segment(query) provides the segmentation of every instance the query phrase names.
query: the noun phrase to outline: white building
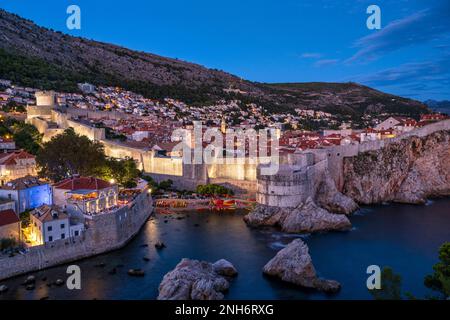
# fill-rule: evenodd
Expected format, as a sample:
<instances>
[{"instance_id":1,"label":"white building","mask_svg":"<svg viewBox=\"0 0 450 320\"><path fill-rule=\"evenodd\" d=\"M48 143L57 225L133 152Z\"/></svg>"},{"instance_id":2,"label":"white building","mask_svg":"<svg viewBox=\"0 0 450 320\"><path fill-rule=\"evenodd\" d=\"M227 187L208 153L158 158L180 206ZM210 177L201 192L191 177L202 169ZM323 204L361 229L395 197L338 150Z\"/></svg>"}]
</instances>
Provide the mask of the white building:
<instances>
[{"instance_id":1,"label":"white building","mask_svg":"<svg viewBox=\"0 0 450 320\"><path fill-rule=\"evenodd\" d=\"M379 124L374 127L375 130L385 130L390 129L397 125L401 123L401 119L399 119L395 117L390 117L388 118Z\"/></svg>"},{"instance_id":2,"label":"white building","mask_svg":"<svg viewBox=\"0 0 450 320\"><path fill-rule=\"evenodd\" d=\"M96 89L94 85L87 83L79 83L78 86L83 93L90 94L90 93L94 93Z\"/></svg>"},{"instance_id":3,"label":"white building","mask_svg":"<svg viewBox=\"0 0 450 320\"><path fill-rule=\"evenodd\" d=\"M83 223L77 223L71 220L67 212L60 207L53 205L43 205L33 210L30 214L30 233L33 243L37 245L46 243L58 240L62 240L81 235L85 228Z\"/></svg>"},{"instance_id":4,"label":"white building","mask_svg":"<svg viewBox=\"0 0 450 320\"><path fill-rule=\"evenodd\" d=\"M44 205L33 210L30 214L30 227L32 240L37 244L41 244L61 239L67 239L70 235L69 216L58 207L53 205L52 206Z\"/></svg>"},{"instance_id":5,"label":"white building","mask_svg":"<svg viewBox=\"0 0 450 320\"><path fill-rule=\"evenodd\" d=\"M133 140L137 141L141 141L146 138L149 138L149 131L134 131L131 136Z\"/></svg>"},{"instance_id":6,"label":"white building","mask_svg":"<svg viewBox=\"0 0 450 320\"><path fill-rule=\"evenodd\" d=\"M59 182L53 185L53 203L66 209L71 214L81 214L85 216L91 216L113 208L117 206L118 192L118 186L115 184L104 181L104 180L92 177L72 177Z\"/></svg>"}]
</instances>

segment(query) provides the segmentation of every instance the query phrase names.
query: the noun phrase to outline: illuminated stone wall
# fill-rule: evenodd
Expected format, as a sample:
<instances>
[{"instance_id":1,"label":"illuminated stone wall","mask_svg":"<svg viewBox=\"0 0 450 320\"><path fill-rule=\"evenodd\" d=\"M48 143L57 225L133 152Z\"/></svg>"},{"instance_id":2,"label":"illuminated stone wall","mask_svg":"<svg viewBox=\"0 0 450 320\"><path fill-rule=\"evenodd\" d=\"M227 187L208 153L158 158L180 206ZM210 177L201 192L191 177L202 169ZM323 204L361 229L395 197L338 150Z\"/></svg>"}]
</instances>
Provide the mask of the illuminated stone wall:
<instances>
[{"instance_id":1,"label":"illuminated stone wall","mask_svg":"<svg viewBox=\"0 0 450 320\"><path fill-rule=\"evenodd\" d=\"M134 202L112 213L95 216L86 230L79 236L61 240L57 240L40 246L32 247L26 254L10 257L7 255L0 255L0 280L26 273L43 269L96 255L120 248L126 245L139 231L153 210L153 202L149 193L145 192L137 197Z\"/></svg>"}]
</instances>

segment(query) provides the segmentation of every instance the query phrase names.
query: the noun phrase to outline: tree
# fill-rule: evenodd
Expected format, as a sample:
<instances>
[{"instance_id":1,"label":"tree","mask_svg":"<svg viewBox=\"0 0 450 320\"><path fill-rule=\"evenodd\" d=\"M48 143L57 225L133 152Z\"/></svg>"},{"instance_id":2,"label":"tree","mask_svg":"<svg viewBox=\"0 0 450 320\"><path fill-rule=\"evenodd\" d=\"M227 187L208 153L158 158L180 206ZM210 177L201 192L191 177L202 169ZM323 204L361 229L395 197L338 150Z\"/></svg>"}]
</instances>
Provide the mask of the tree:
<instances>
[{"instance_id":1,"label":"tree","mask_svg":"<svg viewBox=\"0 0 450 320\"><path fill-rule=\"evenodd\" d=\"M1 238L0 241L0 250L3 250L10 249L14 248L18 246L18 241L12 238Z\"/></svg>"},{"instance_id":2,"label":"tree","mask_svg":"<svg viewBox=\"0 0 450 320\"><path fill-rule=\"evenodd\" d=\"M439 248L439 259L440 261L433 266L434 273L425 277L424 282L425 286L439 293L439 297L428 297L428 299L449 299L450 295L450 242L446 242ZM377 290L371 290L369 291L376 300L397 300L402 299L401 287L402 281L400 275L394 273L390 267L384 267L382 271L381 280L381 289ZM410 299L418 299L412 294L405 291L405 296Z\"/></svg>"},{"instance_id":3,"label":"tree","mask_svg":"<svg viewBox=\"0 0 450 320\"><path fill-rule=\"evenodd\" d=\"M22 228L25 228L29 226L30 222L30 210L27 210L19 214L19 217L21 221L21 224Z\"/></svg>"},{"instance_id":4,"label":"tree","mask_svg":"<svg viewBox=\"0 0 450 320\"><path fill-rule=\"evenodd\" d=\"M402 300L401 287L402 283L401 276L394 273L393 269L389 267L384 267L381 273L381 289L377 289L369 290L370 294L377 300Z\"/></svg>"},{"instance_id":5,"label":"tree","mask_svg":"<svg viewBox=\"0 0 450 320\"><path fill-rule=\"evenodd\" d=\"M439 248L439 262L433 266L434 273L425 277L424 282L425 286L433 290L438 292L440 294L440 298L447 299L450 297L450 242L446 242Z\"/></svg>"},{"instance_id":6,"label":"tree","mask_svg":"<svg viewBox=\"0 0 450 320\"><path fill-rule=\"evenodd\" d=\"M40 149L40 145L42 140L42 136L36 128L32 125L20 122L12 126L13 138L15 142L17 147L23 149L32 154L37 154Z\"/></svg>"},{"instance_id":7,"label":"tree","mask_svg":"<svg viewBox=\"0 0 450 320\"><path fill-rule=\"evenodd\" d=\"M36 154L40 148L41 143L42 139L42 134L32 125L9 117L5 119L0 118L0 135L7 138L12 137L15 142L17 147L23 149L32 154Z\"/></svg>"},{"instance_id":8,"label":"tree","mask_svg":"<svg viewBox=\"0 0 450 320\"><path fill-rule=\"evenodd\" d=\"M27 111L26 110L24 106L16 102L11 100L3 107L3 111L8 113L12 111L23 113Z\"/></svg>"},{"instance_id":9,"label":"tree","mask_svg":"<svg viewBox=\"0 0 450 320\"><path fill-rule=\"evenodd\" d=\"M232 190L220 185L214 184L209 184L205 185L198 185L196 189L196 192L203 195L233 195L233 191Z\"/></svg>"},{"instance_id":10,"label":"tree","mask_svg":"<svg viewBox=\"0 0 450 320\"><path fill-rule=\"evenodd\" d=\"M100 176L104 179L108 180L113 179L118 183L123 186L130 188L136 186L135 180L140 176L140 172L137 168L135 160L131 158L122 159L108 158L102 166L100 170Z\"/></svg>"},{"instance_id":11,"label":"tree","mask_svg":"<svg viewBox=\"0 0 450 320\"><path fill-rule=\"evenodd\" d=\"M39 175L50 179L54 181L58 181L75 174L90 176L97 176L104 165L106 160L102 143L91 141L87 137L76 134L72 128L68 128L61 134L52 138L51 140L43 144L42 149L37 153L36 161L40 168Z\"/></svg>"},{"instance_id":12,"label":"tree","mask_svg":"<svg viewBox=\"0 0 450 320\"><path fill-rule=\"evenodd\" d=\"M168 190L170 190L172 187L173 183L174 182L170 179L162 181L159 184L159 189Z\"/></svg>"}]
</instances>

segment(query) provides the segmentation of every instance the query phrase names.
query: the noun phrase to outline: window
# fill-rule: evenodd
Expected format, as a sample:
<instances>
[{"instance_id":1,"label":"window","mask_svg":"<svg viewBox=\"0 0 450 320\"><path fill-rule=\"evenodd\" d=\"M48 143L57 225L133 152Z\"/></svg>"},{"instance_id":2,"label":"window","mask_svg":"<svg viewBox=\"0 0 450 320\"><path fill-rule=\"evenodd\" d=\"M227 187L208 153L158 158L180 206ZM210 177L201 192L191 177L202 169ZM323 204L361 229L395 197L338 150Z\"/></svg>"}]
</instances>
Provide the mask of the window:
<instances>
[{"instance_id":1,"label":"window","mask_svg":"<svg viewBox=\"0 0 450 320\"><path fill-rule=\"evenodd\" d=\"M63 223L60 225L61 229L64 229L65 228L65 224Z\"/></svg>"},{"instance_id":2,"label":"window","mask_svg":"<svg viewBox=\"0 0 450 320\"><path fill-rule=\"evenodd\" d=\"M61 235L61 239L65 239L65 233L62 233Z\"/></svg>"},{"instance_id":3,"label":"window","mask_svg":"<svg viewBox=\"0 0 450 320\"><path fill-rule=\"evenodd\" d=\"M48 231L52 231L52 226L48 226L47 229Z\"/></svg>"},{"instance_id":4,"label":"window","mask_svg":"<svg viewBox=\"0 0 450 320\"><path fill-rule=\"evenodd\" d=\"M51 242L53 241L53 237L51 236L49 236L48 241Z\"/></svg>"},{"instance_id":5,"label":"window","mask_svg":"<svg viewBox=\"0 0 450 320\"><path fill-rule=\"evenodd\" d=\"M77 229L74 233L75 236L78 236L79 235L79 231Z\"/></svg>"}]
</instances>

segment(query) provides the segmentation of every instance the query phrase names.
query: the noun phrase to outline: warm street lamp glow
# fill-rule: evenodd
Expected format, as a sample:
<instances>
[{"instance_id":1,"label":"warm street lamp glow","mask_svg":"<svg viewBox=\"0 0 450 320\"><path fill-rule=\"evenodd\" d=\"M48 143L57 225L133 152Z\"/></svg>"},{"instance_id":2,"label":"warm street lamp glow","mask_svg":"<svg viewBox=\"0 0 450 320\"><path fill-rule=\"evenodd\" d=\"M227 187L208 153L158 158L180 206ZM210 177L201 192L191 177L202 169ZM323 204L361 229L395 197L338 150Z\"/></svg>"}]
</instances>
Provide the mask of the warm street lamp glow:
<instances>
[{"instance_id":1,"label":"warm street lamp glow","mask_svg":"<svg viewBox=\"0 0 450 320\"><path fill-rule=\"evenodd\" d=\"M114 184L116 182L115 179L110 179L109 183L110 181L110 184Z\"/></svg>"}]
</instances>

